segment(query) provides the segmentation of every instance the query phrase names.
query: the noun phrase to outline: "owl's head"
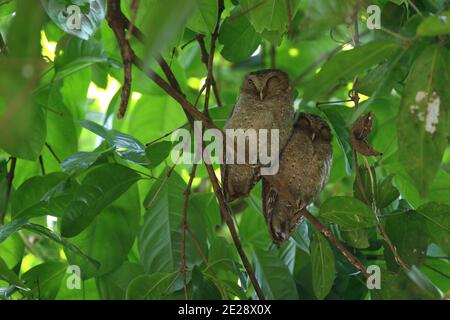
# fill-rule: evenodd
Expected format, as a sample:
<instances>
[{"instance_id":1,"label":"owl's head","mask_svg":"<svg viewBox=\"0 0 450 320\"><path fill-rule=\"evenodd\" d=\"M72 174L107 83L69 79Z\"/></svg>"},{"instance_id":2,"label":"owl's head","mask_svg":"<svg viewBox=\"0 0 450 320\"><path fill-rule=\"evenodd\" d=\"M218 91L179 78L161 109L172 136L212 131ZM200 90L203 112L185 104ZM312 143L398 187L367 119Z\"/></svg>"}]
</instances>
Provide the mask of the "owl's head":
<instances>
[{"instance_id":1,"label":"owl's head","mask_svg":"<svg viewBox=\"0 0 450 320\"><path fill-rule=\"evenodd\" d=\"M332 135L331 130L327 122L319 116L312 114L300 113L296 126L310 134L312 140L314 141L315 139L320 138L326 141L332 141Z\"/></svg>"},{"instance_id":2,"label":"owl's head","mask_svg":"<svg viewBox=\"0 0 450 320\"><path fill-rule=\"evenodd\" d=\"M250 95L254 96L259 99L263 100L282 94L290 94L292 88L287 74L283 71L275 69L268 69L254 72L247 74L244 81L242 85L241 92Z\"/></svg>"}]
</instances>

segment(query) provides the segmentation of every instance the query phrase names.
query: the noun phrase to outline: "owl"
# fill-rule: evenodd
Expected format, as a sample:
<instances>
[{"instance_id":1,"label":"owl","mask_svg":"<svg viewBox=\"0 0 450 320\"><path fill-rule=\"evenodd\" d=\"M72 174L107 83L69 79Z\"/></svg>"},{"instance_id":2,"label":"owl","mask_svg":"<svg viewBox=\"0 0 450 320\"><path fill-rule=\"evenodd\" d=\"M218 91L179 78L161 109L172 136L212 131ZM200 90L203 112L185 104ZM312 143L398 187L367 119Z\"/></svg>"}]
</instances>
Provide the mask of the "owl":
<instances>
[{"instance_id":1,"label":"owl","mask_svg":"<svg viewBox=\"0 0 450 320\"><path fill-rule=\"evenodd\" d=\"M280 70L271 69L254 72L247 75L242 85L239 98L227 122L224 127L225 131L228 129L244 129L242 130L255 129L257 133L261 129L279 129L279 151L285 146L292 132L294 113L292 103L292 87L287 74ZM255 184L260 178L260 168L257 158L255 162L249 161L252 155L248 154L249 146L249 138L244 135L246 155L245 153L245 164L237 164L236 158L234 164L224 164L221 168L223 190L226 200L229 202L239 198L247 196ZM236 142L239 138L239 135L232 137L232 152L236 153L237 146ZM268 138L267 146L270 151L270 138Z\"/></svg>"},{"instance_id":2,"label":"owl","mask_svg":"<svg viewBox=\"0 0 450 320\"><path fill-rule=\"evenodd\" d=\"M299 211L309 205L324 187L329 177L332 160L332 148L331 144L332 136L330 128L324 120L316 115L301 113L294 127L293 133L281 155L279 171L275 178L283 184L285 191L290 193L291 197L297 199L296 208L279 196L277 190L267 181L263 179L263 212L274 243L279 245L288 239L295 230L296 226L301 222L302 216Z\"/></svg>"}]
</instances>

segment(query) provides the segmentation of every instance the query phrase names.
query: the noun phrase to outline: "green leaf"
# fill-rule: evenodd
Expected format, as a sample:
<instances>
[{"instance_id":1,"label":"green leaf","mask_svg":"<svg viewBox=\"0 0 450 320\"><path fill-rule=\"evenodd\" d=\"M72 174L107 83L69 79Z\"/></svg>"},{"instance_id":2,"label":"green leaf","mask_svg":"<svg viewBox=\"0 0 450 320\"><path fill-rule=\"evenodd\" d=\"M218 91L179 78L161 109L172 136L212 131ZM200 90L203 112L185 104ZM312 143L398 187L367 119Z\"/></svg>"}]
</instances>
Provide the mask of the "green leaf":
<instances>
[{"instance_id":1,"label":"green leaf","mask_svg":"<svg viewBox=\"0 0 450 320\"><path fill-rule=\"evenodd\" d=\"M21 263L24 253L24 243L19 234L16 233L10 236L7 240L2 243L0 242L0 256L5 262L10 269L11 269L17 266L20 261Z\"/></svg>"},{"instance_id":2,"label":"green leaf","mask_svg":"<svg viewBox=\"0 0 450 320\"><path fill-rule=\"evenodd\" d=\"M80 266L82 272L81 276L84 280L93 277L98 277L110 273L118 268L126 261L137 235L140 216L140 200L137 186L135 185L105 209L90 222L87 228L69 241L79 249L100 263L99 269L87 261L67 250L65 250L66 255L70 264Z\"/></svg>"},{"instance_id":3,"label":"green leaf","mask_svg":"<svg viewBox=\"0 0 450 320\"><path fill-rule=\"evenodd\" d=\"M423 290L436 299L440 299L442 296L441 292L416 266L412 266L411 270L408 273L408 277L418 286Z\"/></svg>"},{"instance_id":4,"label":"green leaf","mask_svg":"<svg viewBox=\"0 0 450 320\"><path fill-rule=\"evenodd\" d=\"M57 262L46 262L32 268L22 275L22 280L25 284L31 288L31 294L33 298L41 300L51 300L55 299L61 285L67 267L65 263Z\"/></svg>"},{"instance_id":5,"label":"green leaf","mask_svg":"<svg viewBox=\"0 0 450 320\"><path fill-rule=\"evenodd\" d=\"M152 187L145 202L146 210L143 225L138 238L139 249L141 260L146 272L171 272L177 270L181 267L182 245L181 239L182 227L182 216L184 199L183 194L186 188L186 184L183 180L176 172L172 172L170 177L167 176L168 171L166 169L159 177ZM192 231L195 235L203 251L206 252L206 235L204 217L201 205L200 207L192 198L188 207L188 224ZM187 266L189 267L201 262L202 259L191 237L186 237L186 252Z\"/></svg>"},{"instance_id":6,"label":"green leaf","mask_svg":"<svg viewBox=\"0 0 450 320\"><path fill-rule=\"evenodd\" d=\"M76 172L81 171L88 168L97 161L102 154L102 152L93 151L95 152L80 152L76 153L62 161L61 166L64 172Z\"/></svg>"},{"instance_id":7,"label":"green leaf","mask_svg":"<svg viewBox=\"0 0 450 320\"><path fill-rule=\"evenodd\" d=\"M121 267L111 273L105 275L101 277L97 278L97 284L99 292L101 299L106 300L124 300L126 296L126 291L128 287L132 280L144 273L142 266L137 264L131 263L126 261Z\"/></svg>"},{"instance_id":8,"label":"green leaf","mask_svg":"<svg viewBox=\"0 0 450 320\"><path fill-rule=\"evenodd\" d=\"M320 216L330 222L338 224L343 230L352 230L371 227L377 224L377 220L373 211L369 207L359 200L351 197L340 196L330 198L323 203L320 209Z\"/></svg>"},{"instance_id":9,"label":"green leaf","mask_svg":"<svg viewBox=\"0 0 450 320\"><path fill-rule=\"evenodd\" d=\"M448 119L448 109L450 105L450 97L448 91L448 83L450 83L450 72L448 68L448 58L449 54L447 50L437 45L433 45L426 48L414 63L408 76L397 121L398 134L399 159L402 164L414 182L421 195L425 196L428 192L432 182L438 171L444 151L448 143L447 138L449 130Z\"/></svg>"},{"instance_id":10,"label":"green leaf","mask_svg":"<svg viewBox=\"0 0 450 320\"><path fill-rule=\"evenodd\" d=\"M326 98L326 94L336 86L345 81L349 81L355 76L367 70L371 67L383 61L394 53L399 47L397 44L386 41L375 41L348 51L343 51L333 57L324 64L320 72L308 83L304 89L304 96L303 98L305 102Z\"/></svg>"},{"instance_id":11,"label":"green leaf","mask_svg":"<svg viewBox=\"0 0 450 320\"><path fill-rule=\"evenodd\" d=\"M199 268L195 266L192 272L192 300L221 300L222 296L220 292L212 280L208 279L205 279L202 273Z\"/></svg>"},{"instance_id":12,"label":"green leaf","mask_svg":"<svg viewBox=\"0 0 450 320\"><path fill-rule=\"evenodd\" d=\"M97 268L99 267L99 263L95 260L85 254L75 245L65 239L60 237L59 235L44 227L40 225L30 223L26 223L22 228L41 235L63 246L64 249L66 249L66 256L69 252L77 256L83 261Z\"/></svg>"},{"instance_id":13,"label":"green leaf","mask_svg":"<svg viewBox=\"0 0 450 320\"><path fill-rule=\"evenodd\" d=\"M409 211L404 213L394 214L386 217L386 221L385 230L392 243L396 248L398 254L407 266L415 265L420 266L426 256L427 247L430 242L426 231L424 227L425 219L421 215L414 211ZM393 271L398 271L400 268L395 260L393 255L389 247L385 245L384 255L386 259L386 263L389 269Z\"/></svg>"},{"instance_id":14,"label":"green leaf","mask_svg":"<svg viewBox=\"0 0 450 320\"><path fill-rule=\"evenodd\" d=\"M341 233L342 237L346 242L346 243L355 248L361 249L365 249L369 247L370 245L368 237L368 229L356 229L358 230L353 230L349 231L341 230Z\"/></svg>"},{"instance_id":15,"label":"green leaf","mask_svg":"<svg viewBox=\"0 0 450 320\"><path fill-rule=\"evenodd\" d=\"M330 291L333 285L335 274L335 264L333 252L328 242L320 233L316 232L311 245L312 280L313 288L315 294L318 299L324 299Z\"/></svg>"},{"instance_id":16,"label":"green leaf","mask_svg":"<svg viewBox=\"0 0 450 320\"><path fill-rule=\"evenodd\" d=\"M280 259L274 251L267 251L267 249L263 250L258 248L254 248L254 253L255 275L267 299L273 300L276 299L285 300L283 299L294 300L298 299L298 296L294 280L288 268Z\"/></svg>"},{"instance_id":17,"label":"green leaf","mask_svg":"<svg viewBox=\"0 0 450 320\"><path fill-rule=\"evenodd\" d=\"M141 275L132 280L127 289L126 294L126 300L160 300L170 293L171 288L170 287L176 277L178 272L168 273L164 273L161 272L157 273Z\"/></svg>"},{"instance_id":18,"label":"green leaf","mask_svg":"<svg viewBox=\"0 0 450 320\"><path fill-rule=\"evenodd\" d=\"M393 173L385 178L383 180L378 186L378 193L377 204L380 209L385 208L400 196L400 194L396 187L393 186L392 181L394 177Z\"/></svg>"},{"instance_id":19,"label":"green leaf","mask_svg":"<svg viewBox=\"0 0 450 320\"><path fill-rule=\"evenodd\" d=\"M193 16L189 19L187 23L187 27L194 31L198 33L211 34L213 33L217 22L218 12L218 1L202 0L194 0L196 8Z\"/></svg>"},{"instance_id":20,"label":"green leaf","mask_svg":"<svg viewBox=\"0 0 450 320\"><path fill-rule=\"evenodd\" d=\"M19 230L28 222L27 219L16 219L11 222L10 223L3 226L0 226L0 243L2 243L6 240L13 234Z\"/></svg>"},{"instance_id":21,"label":"green leaf","mask_svg":"<svg viewBox=\"0 0 450 320\"><path fill-rule=\"evenodd\" d=\"M298 248L308 254L310 253L310 246L309 229L308 225L305 219L303 219L302 223L298 226L296 230L293 234L292 237L294 240Z\"/></svg>"},{"instance_id":22,"label":"green leaf","mask_svg":"<svg viewBox=\"0 0 450 320\"><path fill-rule=\"evenodd\" d=\"M40 32L45 14L37 1L17 3L17 9L9 27L7 41L8 55L0 55L0 109L0 127L2 132L0 136L0 147L11 155L20 158L28 160L36 160L40 154L46 138L46 125L44 111L32 100L32 93L39 83L41 72L45 66L41 57Z\"/></svg>"},{"instance_id":23,"label":"green leaf","mask_svg":"<svg viewBox=\"0 0 450 320\"><path fill-rule=\"evenodd\" d=\"M160 164L169 156L171 152L173 147L173 143L168 141L163 141L156 143L152 144L146 148L146 153L147 157L149 160L151 168L155 168L156 167Z\"/></svg>"},{"instance_id":24,"label":"green leaf","mask_svg":"<svg viewBox=\"0 0 450 320\"><path fill-rule=\"evenodd\" d=\"M232 62L240 62L249 58L253 54L260 44L262 40L245 16L240 16L237 18L227 18L223 23L220 31L219 40L223 47L221 54L224 58Z\"/></svg>"},{"instance_id":25,"label":"green leaf","mask_svg":"<svg viewBox=\"0 0 450 320\"><path fill-rule=\"evenodd\" d=\"M450 256L450 206L437 203L428 203L421 206L417 209L417 213L421 215L425 218L425 224L428 235L432 241L438 245Z\"/></svg>"},{"instance_id":26,"label":"green leaf","mask_svg":"<svg viewBox=\"0 0 450 320\"><path fill-rule=\"evenodd\" d=\"M81 70L96 64L105 64L110 63L118 67L118 64L108 58L105 53L101 42L93 39L87 41L72 37L64 37L60 40L58 49L59 49L58 53L55 59L55 80L60 80Z\"/></svg>"},{"instance_id":27,"label":"green leaf","mask_svg":"<svg viewBox=\"0 0 450 320\"><path fill-rule=\"evenodd\" d=\"M288 9L286 5L286 1L272 0L267 0L263 1L259 0L238 0L242 7L242 11L247 13L246 15L252 23L257 32L262 33L264 30L286 32L289 24L289 20ZM300 0L289 1L291 14L292 18L294 16L299 8Z\"/></svg>"},{"instance_id":28,"label":"green leaf","mask_svg":"<svg viewBox=\"0 0 450 320\"><path fill-rule=\"evenodd\" d=\"M16 219L21 218L29 219L29 218L47 215L59 216L63 213L53 212L51 211L51 207L53 199L52 198L60 194L59 190L63 188L69 177L67 174L56 172L45 176L35 176L24 182L17 190L12 197L12 217Z\"/></svg>"},{"instance_id":29,"label":"green leaf","mask_svg":"<svg viewBox=\"0 0 450 320\"><path fill-rule=\"evenodd\" d=\"M345 106L341 105L321 105L319 109L323 112L326 117L334 130L336 139L341 149L344 154L345 165L345 169L348 175L352 175L353 153L353 149L350 142L350 132L346 124L343 116L344 110L348 110Z\"/></svg>"},{"instance_id":30,"label":"green leaf","mask_svg":"<svg viewBox=\"0 0 450 320\"><path fill-rule=\"evenodd\" d=\"M435 36L447 34L450 34L450 11L445 11L437 15L426 17L418 27L417 30L417 35L422 36Z\"/></svg>"},{"instance_id":31,"label":"green leaf","mask_svg":"<svg viewBox=\"0 0 450 320\"><path fill-rule=\"evenodd\" d=\"M87 227L103 209L112 203L129 189L135 183L142 177L131 169L127 167L115 164L106 164L94 168L87 174L82 183L76 191L74 197L69 203L62 218L61 225L61 234L66 237L73 237L77 235Z\"/></svg>"},{"instance_id":32,"label":"green leaf","mask_svg":"<svg viewBox=\"0 0 450 320\"><path fill-rule=\"evenodd\" d=\"M86 40L90 38L96 32L106 15L106 0L92 0L88 1L82 0L76 0L68 3L66 0L40 0L48 15L59 28L65 32ZM78 6L79 10L80 16L77 15L78 12L67 10L69 5L72 4ZM73 23L75 17L80 19L79 26Z\"/></svg>"},{"instance_id":33,"label":"green leaf","mask_svg":"<svg viewBox=\"0 0 450 320\"><path fill-rule=\"evenodd\" d=\"M148 160L146 156L145 149L144 145L139 141L132 136L115 130L109 130L101 126L94 122L86 120L78 121L82 127L92 132L106 140L111 146L115 147L117 153L124 159L135 163L144 165L148 164Z\"/></svg>"},{"instance_id":34,"label":"green leaf","mask_svg":"<svg viewBox=\"0 0 450 320\"><path fill-rule=\"evenodd\" d=\"M22 282L14 272L10 270L2 258L0 256L0 280L4 280L5 281L9 284L21 289L28 290L27 286L24 284Z\"/></svg>"}]
</instances>

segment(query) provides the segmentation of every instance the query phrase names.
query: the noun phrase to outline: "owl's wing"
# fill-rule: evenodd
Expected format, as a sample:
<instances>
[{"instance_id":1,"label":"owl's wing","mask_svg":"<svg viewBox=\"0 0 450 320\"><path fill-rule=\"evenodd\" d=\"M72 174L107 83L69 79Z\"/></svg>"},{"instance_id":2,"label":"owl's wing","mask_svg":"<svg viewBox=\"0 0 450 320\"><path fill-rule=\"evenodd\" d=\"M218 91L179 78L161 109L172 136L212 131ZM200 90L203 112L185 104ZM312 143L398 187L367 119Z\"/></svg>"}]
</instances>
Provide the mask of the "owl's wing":
<instances>
[{"instance_id":1,"label":"owl's wing","mask_svg":"<svg viewBox=\"0 0 450 320\"><path fill-rule=\"evenodd\" d=\"M262 186L263 213L267 223L270 223L271 219L271 217L274 205L278 197L278 193L276 191L271 185L269 182L267 182L263 177Z\"/></svg>"}]
</instances>

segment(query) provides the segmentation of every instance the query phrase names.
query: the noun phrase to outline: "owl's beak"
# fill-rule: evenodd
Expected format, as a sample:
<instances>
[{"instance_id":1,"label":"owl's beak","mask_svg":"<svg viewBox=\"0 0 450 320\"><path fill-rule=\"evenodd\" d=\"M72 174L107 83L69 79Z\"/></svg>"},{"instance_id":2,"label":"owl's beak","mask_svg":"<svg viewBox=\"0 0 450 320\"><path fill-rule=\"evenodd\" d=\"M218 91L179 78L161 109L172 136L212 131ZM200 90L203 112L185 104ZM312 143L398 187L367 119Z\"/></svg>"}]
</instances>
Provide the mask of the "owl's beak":
<instances>
[{"instance_id":1,"label":"owl's beak","mask_svg":"<svg viewBox=\"0 0 450 320\"><path fill-rule=\"evenodd\" d=\"M259 94L260 92L260 100L263 101L264 99L264 90L260 90Z\"/></svg>"},{"instance_id":2,"label":"owl's beak","mask_svg":"<svg viewBox=\"0 0 450 320\"><path fill-rule=\"evenodd\" d=\"M314 131L311 136L311 140L314 141L316 136L316 134Z\"/></svg>"}]
</instances>

